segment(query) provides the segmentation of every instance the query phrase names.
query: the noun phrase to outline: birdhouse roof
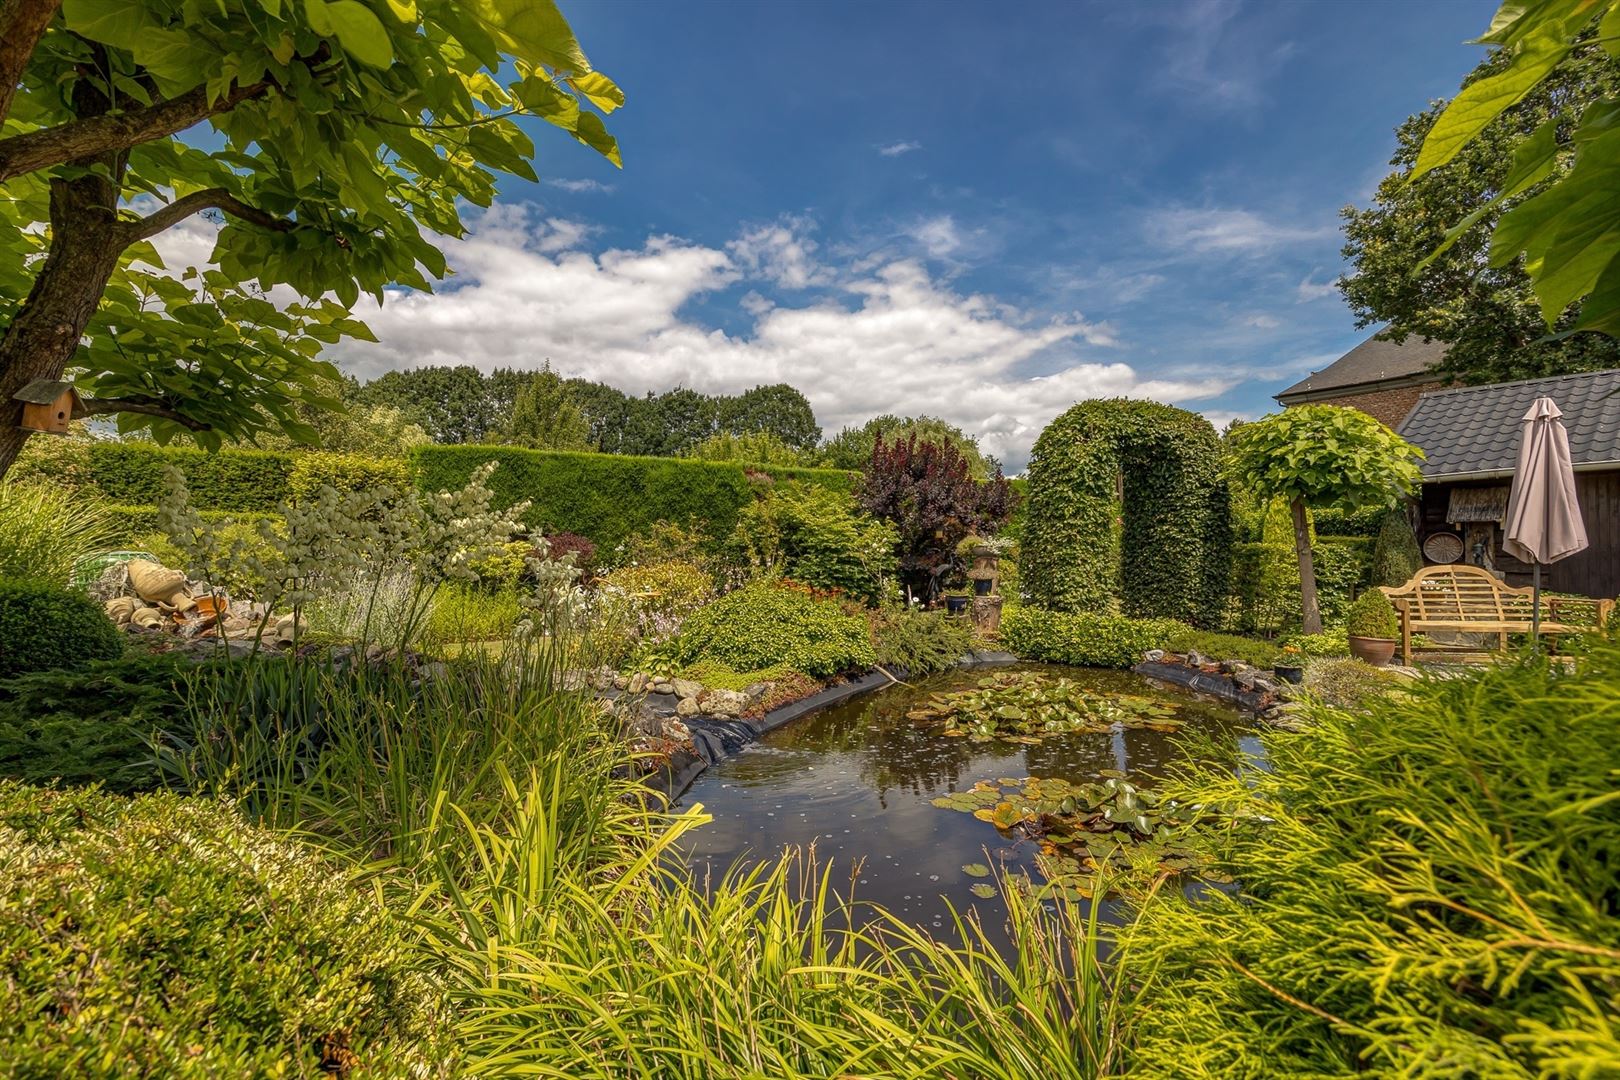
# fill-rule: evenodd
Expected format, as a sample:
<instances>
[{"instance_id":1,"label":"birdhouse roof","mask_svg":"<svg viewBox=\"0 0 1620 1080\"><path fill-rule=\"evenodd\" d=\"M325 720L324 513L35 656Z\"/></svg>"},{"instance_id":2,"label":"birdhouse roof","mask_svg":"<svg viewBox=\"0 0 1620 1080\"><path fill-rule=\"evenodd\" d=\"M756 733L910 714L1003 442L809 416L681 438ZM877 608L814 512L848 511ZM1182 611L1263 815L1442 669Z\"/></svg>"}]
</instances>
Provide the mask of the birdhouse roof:
<instances>
[{"instance_id":1,"label":"birdhouse roof","mask_svg":"<svg viewBox=\"0 0 1620 1080\"><path fill-rule=\"evenodd\" d=\"M72 392L77 400L77 394L71 381L64 380L36 379L23 386L12 398L29 404L47 405L54 402L66 392Z\"/></svg>"}]
</instances>

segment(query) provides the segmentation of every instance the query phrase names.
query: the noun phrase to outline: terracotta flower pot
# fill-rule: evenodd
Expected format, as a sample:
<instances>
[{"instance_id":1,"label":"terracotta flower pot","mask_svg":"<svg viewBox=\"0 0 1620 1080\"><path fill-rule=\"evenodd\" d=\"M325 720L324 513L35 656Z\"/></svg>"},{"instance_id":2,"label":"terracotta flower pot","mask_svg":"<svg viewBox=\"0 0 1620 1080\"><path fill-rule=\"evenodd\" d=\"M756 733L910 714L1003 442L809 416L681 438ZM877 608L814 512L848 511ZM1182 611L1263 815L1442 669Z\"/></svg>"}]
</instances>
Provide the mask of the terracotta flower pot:
<instances>
[{"instance_id":1,"label":"terracotta flower pot","mask_svg":"<svg viewBox=\"0 0 1620 1080\"><path fill-rule=\"evenodd\" d=\"M1393 657L1397 644L1396 639L1375 638L1348 636L1349 650L1353 656L1375 666L1386 666Z\"/></svg>"}]
</instances>

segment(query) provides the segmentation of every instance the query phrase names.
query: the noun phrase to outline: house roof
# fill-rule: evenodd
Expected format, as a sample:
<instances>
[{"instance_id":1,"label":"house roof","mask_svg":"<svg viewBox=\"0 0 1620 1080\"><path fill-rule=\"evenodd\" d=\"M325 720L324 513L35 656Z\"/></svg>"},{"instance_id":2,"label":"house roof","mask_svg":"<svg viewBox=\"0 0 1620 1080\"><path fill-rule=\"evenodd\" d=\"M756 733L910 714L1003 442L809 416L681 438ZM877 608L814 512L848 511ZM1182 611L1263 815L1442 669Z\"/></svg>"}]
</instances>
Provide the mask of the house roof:
<instances>
[{"instance_id":1,"label":"house roof","mask_svg":"<svg viewBox=\"0 0 1620 1080\"><path fill-rule=\"evenodd\" d=\"M1444 357L1447 347L1444 343L1412 336L1399 344L1374 337L1362 342L1332 364L1276 394L1274 398L1286 404L1307 400L1329 391L1342 392L1351 388L1399 380L1407 382L1416 381Z\"/></svg>"},{"instance_id":2,"label":"house roof","mask_svg":"<svg viewBox=\"0 0 1620 1080\"><path fill-rule=\"evenodd\" d=\"M1605 371L1433 391L1423 394L1397 431L1427 453L1422 469L1425 480L1450 480L1511 475L1516 463L1521 437L1521 419L1537 397L1549 396L1561 410L1574 465L1578 468L1620 467L1620 368Z\"/></svg>"}]
</instances>

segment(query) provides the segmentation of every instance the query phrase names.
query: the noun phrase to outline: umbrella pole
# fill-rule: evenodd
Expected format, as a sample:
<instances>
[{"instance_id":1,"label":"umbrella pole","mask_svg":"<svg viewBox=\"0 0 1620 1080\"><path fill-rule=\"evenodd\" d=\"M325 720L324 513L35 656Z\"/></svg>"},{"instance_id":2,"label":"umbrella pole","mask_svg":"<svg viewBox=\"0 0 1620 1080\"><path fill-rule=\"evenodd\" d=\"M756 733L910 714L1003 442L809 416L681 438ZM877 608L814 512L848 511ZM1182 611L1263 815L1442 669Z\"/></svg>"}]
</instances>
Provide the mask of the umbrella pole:
<instances>
[{"instance_id":1,"label":"umbrella pole","mask_svg":"<svg viewBox=\"0 0 1620 1080\"><path fill-rule=\"evenodd\" d=\"M1541 581L1541 564L1536 560L1533 564L1533 601L1532 624L1532 650L1539 652L1540 597Z\"/></svg>"}]
</instances>

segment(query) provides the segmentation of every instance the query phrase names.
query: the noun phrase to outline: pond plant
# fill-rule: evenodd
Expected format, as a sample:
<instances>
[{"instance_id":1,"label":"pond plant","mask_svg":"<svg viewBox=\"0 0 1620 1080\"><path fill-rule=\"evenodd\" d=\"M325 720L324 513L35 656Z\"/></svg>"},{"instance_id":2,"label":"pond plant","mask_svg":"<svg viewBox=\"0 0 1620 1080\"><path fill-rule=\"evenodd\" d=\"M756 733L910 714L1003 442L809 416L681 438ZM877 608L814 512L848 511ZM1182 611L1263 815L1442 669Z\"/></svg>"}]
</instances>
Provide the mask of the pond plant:
<instances>
[{"instance_id":1,"label":"pond plant","mask_svg":"<svg viewBox=\"0 0 1620 1080\"><path fill-rule=\"evenodd\" d=\"M906 714L913 721L943 724L942 734L982 742L1038 743L1047 736L1081 733L1105 733L1117 729L1138 728L1172 732L1181 726L1174 707L1144 696L1100 693L1068 678L1028 671L995 674L981 679L976 688L932 696Z\"/></svg>"}]
</instances>

